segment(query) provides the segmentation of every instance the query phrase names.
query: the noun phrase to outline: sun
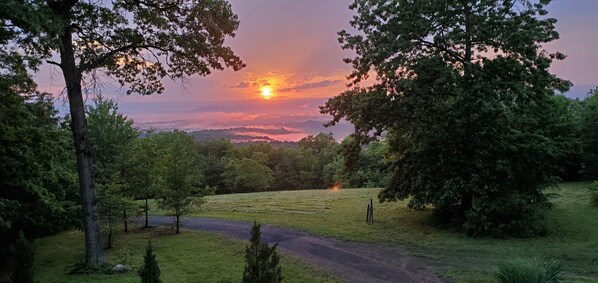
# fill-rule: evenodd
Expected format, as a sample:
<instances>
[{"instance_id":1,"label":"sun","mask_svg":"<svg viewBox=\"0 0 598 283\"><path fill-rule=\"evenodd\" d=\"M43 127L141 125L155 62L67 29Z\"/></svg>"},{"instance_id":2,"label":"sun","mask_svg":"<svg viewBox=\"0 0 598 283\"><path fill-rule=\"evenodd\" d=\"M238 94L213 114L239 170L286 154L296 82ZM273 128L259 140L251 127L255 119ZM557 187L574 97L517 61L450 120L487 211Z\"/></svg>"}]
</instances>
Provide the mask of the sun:
<instances>
[{"instance_id":1,"label":"sun","mask_svg":"<svg viewBox=\"0 0 598 283\"><path fill-rule=\"evenodd\" d=\"M262 87L261 90L261 96L265 99L270 99L272 96L272 91L270 87Z\"/></svg>"}]
</instances>

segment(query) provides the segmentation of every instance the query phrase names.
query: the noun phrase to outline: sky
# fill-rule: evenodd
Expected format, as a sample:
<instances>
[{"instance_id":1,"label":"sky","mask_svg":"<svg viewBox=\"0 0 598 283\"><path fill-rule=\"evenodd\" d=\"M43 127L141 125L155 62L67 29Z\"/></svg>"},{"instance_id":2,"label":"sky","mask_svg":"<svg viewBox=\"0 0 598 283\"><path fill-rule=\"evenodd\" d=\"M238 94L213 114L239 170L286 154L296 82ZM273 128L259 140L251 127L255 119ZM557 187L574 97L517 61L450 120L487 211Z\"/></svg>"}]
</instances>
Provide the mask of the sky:
<instances>
[{"instance_id":1,"label":"sky","mask_svg":"<svg viewBox=\"0 0 598 283\"><path fill-rule=\"evenodd\" d=\"M345 29L351 30L349 22L354 12L349 9L350 0L230 0L233 10L238 16L241 23L235 38L229 38L226 42L248 66L237 72L231 70L217 71L206 77L193 76L182 82L167 81L164 94L148 96L128 95L111 80L105 80L102 94L118 102L120 111L135 121L137 127L143 128L196 130L235 128L236 133L240 132L265 134L277 140L295 141L307 135L322 132L333 132L338 140L352 132L352 126L346 122L331 128L321 126L331 118L319 113L319 107L330 98L346 90L346 78L352 68L341 60L352 55L350 51L342 50L337 40L339 31ZM584 97L590 89L598 86L598 57L594 54L598 47L598 16L598 0L556 0L548 6L549 16L558 19L556 26L561 38L545 46L548 51L560 51L568 56L566 60L554 63L550 70L558 76L575 84L567 95L573 97ZM58 94L64 88L61 72L50 66L43 66L35 76L40 90ZM66 104L59 99L59 108L65 109ZM262 95L264 91L270 93L269 98Z\"/></svg>"}]
</instances>

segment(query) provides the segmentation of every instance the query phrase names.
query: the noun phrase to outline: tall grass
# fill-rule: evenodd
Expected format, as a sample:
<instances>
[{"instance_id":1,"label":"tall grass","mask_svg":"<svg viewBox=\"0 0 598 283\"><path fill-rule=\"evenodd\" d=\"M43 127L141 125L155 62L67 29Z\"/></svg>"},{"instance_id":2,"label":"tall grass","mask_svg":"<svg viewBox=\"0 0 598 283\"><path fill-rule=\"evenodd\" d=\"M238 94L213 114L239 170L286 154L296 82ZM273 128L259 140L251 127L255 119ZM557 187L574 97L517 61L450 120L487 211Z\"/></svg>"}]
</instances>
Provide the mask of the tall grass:
<instances>
[{"instance_id":1,"label":"tall grass","mask_svg":"<svg viewBox=\"0 0 598 283\"><path fill-rule=\"evenodd\" d=\"M554 283L561 282L560 274L562 269L562 264L557 261L543 261L536 258L517 258L510 261L500 264L498 272L496 274L498 281L502 283Z\"/></svg>"}]
</instances>

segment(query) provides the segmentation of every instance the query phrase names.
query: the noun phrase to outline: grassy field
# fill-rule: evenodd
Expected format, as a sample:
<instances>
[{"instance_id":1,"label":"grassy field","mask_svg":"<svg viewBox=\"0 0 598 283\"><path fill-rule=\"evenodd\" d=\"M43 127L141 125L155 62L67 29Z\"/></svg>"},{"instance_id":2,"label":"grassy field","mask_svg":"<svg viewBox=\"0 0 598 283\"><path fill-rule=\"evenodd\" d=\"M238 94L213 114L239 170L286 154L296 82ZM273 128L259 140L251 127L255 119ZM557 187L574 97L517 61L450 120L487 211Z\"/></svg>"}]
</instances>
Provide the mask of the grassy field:
<instances>
[{"instance_id":1,"label":"grassy field","mask_svg":"<svg viewBox=\"0 0 598 283\"><path fill-rule=\"evenodd\" d=\"M139 229L117 236L114 248L109 250L107 255L110 262L125 262L132 267L132 271L122 274L107 275L95 274L89 274L67 275L70 268L83 254L83 234L78 231L69 231L41 239L37 243L38 247L35 265L36 281L41 282L75 282L79 283L94 282L140 282L136 271L141 267L147 241L151 239L161 271L163 282L237 282L241 281L244 266L245 242L226 238L207 233L186 231L182 231L180 235L174 235L171 230L153 228L148 230ZM318 270L295 258L282 256L281 262L283 275L285 282L337 282L336 279Z\"/></svg>"},{"instance_id":2,"label":"grassy field","mask_svg":"<svg viewBox=\"0 0 598 283\"><path fill-rule=\"evenodd\" d=\"M258 222L295 228L308 231L314 234L358 241L381 243L402 247L425 263L431 266L437 273L449 276L460 282L491 282L498 263L518 256L557 259L564 263L564 275L567 282L597 282L598 274L598 208L590 208L589 203L590 195L586 183L565 183L549 191L554 208L549 212L550 236L531 239L476 239L470 238L461 233L435 227L430 210L416 211L407 208L406 202L398 202L381 204L376 202L377 189L342 189L337 192L326 190L271 192L214 196L206 197L207 202L192 215L221 218ZM375 224L370 226L365 223L366 206L370 198L374 198L375 214ZM154 209L153 214L167 214L167 212Z\"/></svg>"}]
</instances>

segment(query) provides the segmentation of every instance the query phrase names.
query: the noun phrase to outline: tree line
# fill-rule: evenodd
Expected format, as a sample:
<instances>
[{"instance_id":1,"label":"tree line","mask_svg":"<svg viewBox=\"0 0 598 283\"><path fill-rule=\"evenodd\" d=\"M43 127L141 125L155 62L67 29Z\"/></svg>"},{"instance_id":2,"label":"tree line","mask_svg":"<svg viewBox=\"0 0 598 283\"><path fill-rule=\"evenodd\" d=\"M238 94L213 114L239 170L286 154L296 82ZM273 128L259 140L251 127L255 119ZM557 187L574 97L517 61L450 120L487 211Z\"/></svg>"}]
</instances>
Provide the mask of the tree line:
<instances>
[{"instance_id":1,"label":"tree line","mask_svg":"<svg viewBox=\"0 0 598 283\"><path fill-rule=\"evenodd\" d=\"M106 233L106 246L111 247L114 227L124 225L124 231L128 229L128 220L131 215L144 214L144 226L149 228L148 216L151 200L156 200L158 207L171 211L176 218L176 228L178 233L180 216L203 203L203 195L241 193L282 190L324 189L334 186L361 187L381 187L385 181L385 144L381 142L373 143L358 152L359 161L349 172L345 167L343 150L349 149L355 144L353 138L347 138L341 143L336 142L332 134L321 133L315 136L308 136L300 140L298 148L279 148L267 143L253 143L246 146L238 146L226 139L213 140L198 142L187 132L176 130L168 132L140 131L134 127L134 121L118 112L118 105L113 101L98 97L86 110L89 123L89 135L94 157L93 163L99 203L99 210Z\"/></svg>"}]
</instances>

